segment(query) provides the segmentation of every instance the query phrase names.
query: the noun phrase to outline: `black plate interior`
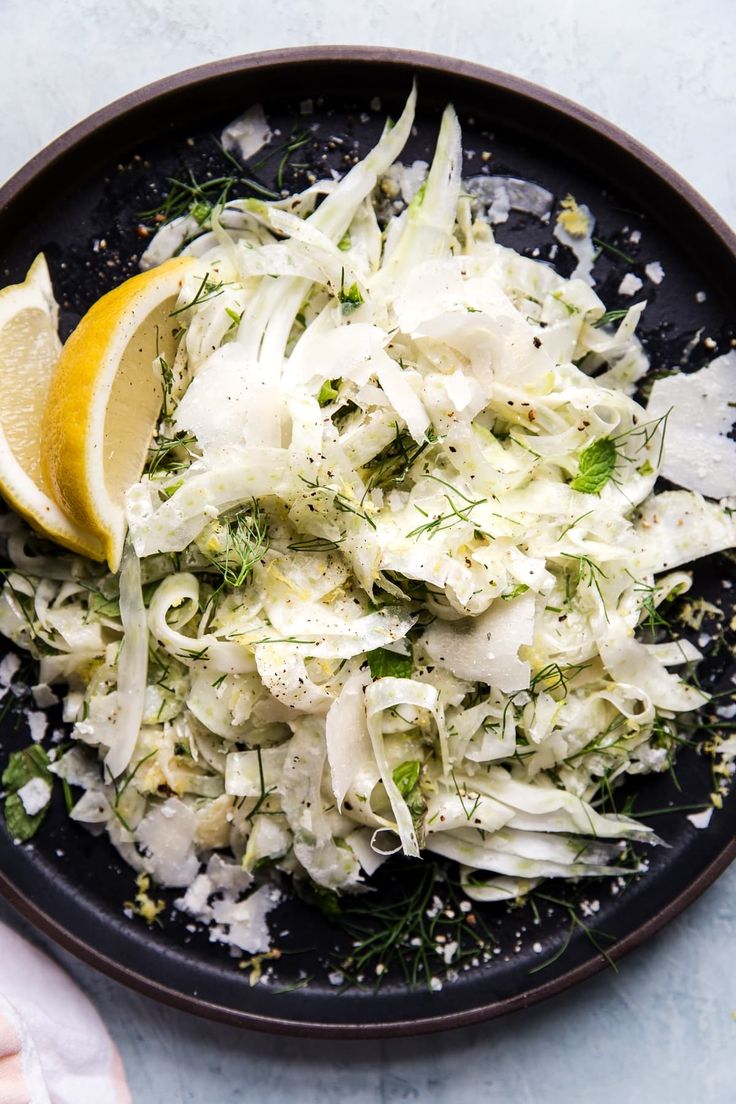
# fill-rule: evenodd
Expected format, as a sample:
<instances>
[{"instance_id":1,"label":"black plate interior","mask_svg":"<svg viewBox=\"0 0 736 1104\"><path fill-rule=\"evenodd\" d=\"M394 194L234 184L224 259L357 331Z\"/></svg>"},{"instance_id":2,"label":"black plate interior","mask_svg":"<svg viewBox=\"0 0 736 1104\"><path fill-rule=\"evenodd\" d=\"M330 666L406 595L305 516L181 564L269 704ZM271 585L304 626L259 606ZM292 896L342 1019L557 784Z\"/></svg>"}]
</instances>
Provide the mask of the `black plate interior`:
<instances>
[{"instance_id":1,"label":"black plate interior","mask_svg":"<svg viewBox=\"0 0 736 1104\"><path fill-rule=\"evenodd\" d=\"M717 353L701 340L712 337L720 353L731 347L736 260L718 225L711 225L680 193L609 135L529 95L528 87L496 84L476 68L443 70L427 60L334 51L331 58L314 55L227 64L161 88L151 100L142 92L123 109L104 113L97 126L52 149L0 195L0 268L4 282L21 278L37 251L45 251L61 306L64 336L96 297L135 271L144 242L138 231L140 212L158 205L168 177L219 175L231 171L214 141L224 125L253 102L261 102L283 141L308 129L309 142L294 152L282 172L287 189L304 186L307 172L343 171L355 152L365 152L376 139L387 113L396 117L416 73L420 92L416 129L402 160L430 157L441 109L451 99L461 115L468 176L486 169L538 181L560 198L569 193L589 205L597 217L597 236L608 243L596 267L597 288L609 308L628 304L616 294L622 274L659 259L667 275L660 287L646 283L648 305L640 330L655 371L677 365L698 331L687 365L694 368ZM524 1005L601 967L603 960L582 930L575 930L565 953L539 973L531 973L569 938L569 914L547 901L536 919L528 907L487 906L482 910L500 949L431 996L424 987L410 992L399 978L387 978L381 988L341 992L327 979L336 942L345 950L348 944L316 908L292 897L271 916L284 956L274 966L276 981L251 988L226 949L187 929L187 919L167 916L161 929L124 916L121 903L133 893L133 876L110 845L67 820L59 793L51 813L34 843L16 847L0 824L0 889L64 943L121 979L183 1007L254 1026L308 1033L358 1034L437 1029ZM682 813L659 815L653 823L670 846L649 851L650 871L613 894L609 883L591 883L583 897L600 905L590 923L613 938L602 942L615 955L642 938L706 884L730 857L736 820L730 801L705 831L696 831ZM635 786L638 810L702 804L712 787L709 762L688 748L678 760L677 779L668 775L643 778ZM496 233L502 243L546 257L553 241L551 228L528 216L514 215ZM713 557L697 566L695 592L722 604L731 567L725 557ZM709 686L728 687L733 640L725 640L700 673ZM26 732L5 720L0 730L0 759L29 740ZM406 867L395 862L376 879L383 900L402 884ZM265 187L275 187L280 155L252 173ZM566 274L574 263L562 249L555 265ZM301 114L299 104L311 98L314 114ZM628 241L633 230L642 231L639 245ZM631 255L633 265L613 250Z\"/></svg>"}]
</instances>

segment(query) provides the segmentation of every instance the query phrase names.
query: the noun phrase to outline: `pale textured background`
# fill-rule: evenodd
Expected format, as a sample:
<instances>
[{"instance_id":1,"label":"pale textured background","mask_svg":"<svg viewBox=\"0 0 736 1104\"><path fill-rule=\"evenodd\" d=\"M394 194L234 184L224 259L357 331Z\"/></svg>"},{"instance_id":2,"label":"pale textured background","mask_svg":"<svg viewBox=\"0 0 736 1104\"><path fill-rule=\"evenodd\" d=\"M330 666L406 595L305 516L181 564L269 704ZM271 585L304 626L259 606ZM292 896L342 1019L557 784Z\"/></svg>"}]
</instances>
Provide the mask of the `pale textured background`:
<instances>
[{"instance_id":1,"label":"pale textured background","mask_svg":"<svg viewBox=\"0 0 736 1104\"><path fill-rule=\"evenodd\" d=\"M0 89L4 106L0 148L0 180L8 176L51 138L109 100L168 73L215 58L280 46L328 42L382 44L445 52L516 73L572 97L627 129L683 173L733 225L736 220L735 124L736 16L733 0L490 0L372 0L368 2L287 0L106 0L0 0ZM736 970L736 868L650 945L624 960L619 975L607 972L553 1002L497 1023L421 1040L356 1043L324 1043L270 1038L216 1026L154 1005L59 954L98 1004L123 1052L136 1104L286 1104L368 1104L407 1101L460 1104L492 1099L510 1104L629 1104L731 1104L736 1098Z\"/></svg>"}]
</instances>

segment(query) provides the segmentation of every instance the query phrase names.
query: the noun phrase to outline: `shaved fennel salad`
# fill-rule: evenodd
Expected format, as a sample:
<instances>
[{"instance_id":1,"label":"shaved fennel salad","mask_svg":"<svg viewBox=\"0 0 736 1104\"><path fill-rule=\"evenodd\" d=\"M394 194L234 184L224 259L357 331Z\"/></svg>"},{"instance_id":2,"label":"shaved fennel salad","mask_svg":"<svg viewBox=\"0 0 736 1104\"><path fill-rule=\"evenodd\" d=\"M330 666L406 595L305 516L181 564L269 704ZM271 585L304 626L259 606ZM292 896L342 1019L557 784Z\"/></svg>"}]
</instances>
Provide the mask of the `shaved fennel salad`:
<instances>
[{"instance_id":1,"label":"shaved fennel salad","mask_svg":"<svg viewBox=\"0 0 736 1104\"><path fill-rule=\"evenodd\" d=\"M681 459L687 427L662 380L654 384L648 410L632 397L649 364L635 332L643 300L610 321L586 265L591 219L571 200L562 204L558 237L581 258L571 278L495 242L483 195L463 182L460 126L451 106L444 111L432 164L416 174L404 209L384 215L385 187L412 129L415 92L399 118L351 171L281 200L235 199L161 229L143 261L151 265L181 248L198 260L172 313L179 344L174 362L155 361L164 401L144 476L127 493L128 536L119 575L75 556L30 553L29 534L14 517L2 521L12 564L0 601L0 631L40 660L40 684L65 684L64 717L72 726L73 746L50 753L49 772L78 787L70 817L108 836L139 877L143 915L156 916L148 881L182 890L176 908L211 924L214 937L251 953L268 950L266 915L280 896L267 877L273 868L338 894L362 892L387 856L435 854L457 862L463 894L478 902L519 898L544 879L630 874L629 841L659 842L647 824L601 810L602 797L627 776L668 769L674 753L679 718L708 700L685 675L701 656L691 643L648 635L662 603L691 586L686 563L735 544L736 526L722 496L733 491L733 454L727 450L718 490ZM728 356L697 374L715 394L732 365ZM683 488L654 494L661 473Z\"/></svg>"}]
</instances>

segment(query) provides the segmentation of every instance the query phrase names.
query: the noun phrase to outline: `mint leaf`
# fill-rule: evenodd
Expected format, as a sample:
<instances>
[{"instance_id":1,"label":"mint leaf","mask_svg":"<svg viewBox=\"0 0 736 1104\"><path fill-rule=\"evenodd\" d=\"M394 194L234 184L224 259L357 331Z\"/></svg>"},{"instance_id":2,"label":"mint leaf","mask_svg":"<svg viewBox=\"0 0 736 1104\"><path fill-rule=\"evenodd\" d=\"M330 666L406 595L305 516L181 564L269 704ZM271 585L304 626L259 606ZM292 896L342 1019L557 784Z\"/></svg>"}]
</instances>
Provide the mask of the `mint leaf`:
<instances>
[{"instance_id":1,"label":"mint leaf","mask_svg":"<svg viewBox=\"0 0 736 1104\"><path fill-rule=\"evenodd\" d=\"M583 450L580 456L578 472L571 484L572 489L586 494L599 494L612 475L616 464L617 457L615 443L609 438L601 438L594 441Z\"/></svg>"},{"instance_id":2,"label":"mint leaf","mask_svg":"<svg viewBox=\"0 0 736 1104\"><path fill-rule=\"evenodd\" d=\"M411 678L412 672L412 655L402 655L383 648L377 648L367 653L367 657L372 678L376 679L384 677Z\"/></svg>"},{"instance_id":3,"label":"mint leaf","mask_svg":"<svg viewBox=\"0 0 736 1104\"><path fill-rule=\"evenodd\" d=\"M34 744L27 748L11 753L6 767L2 775L2 783L5 788L11 791L17 791L34 777L39 777L50 784L53 782L53 777L48 768L49 759L42 746Z\"/></svg>"},{"instance_id":4,"label":"mint leaf","mask_svg":"<svg viewBox=\"0 0 736 1104\"><path fill-rule=\"evenodd\" d=\"M26 841L32 837L38 829L44 818L48 809L48 805L32 816L27 814L17 791L34 778L41 778L51 786L54 778L48 768L48 757L45 751L40 745L35 744L24 749L11 753L8 763L2 775L2 785L10 791L4 802L4 812L7 830L14 839Z\"/></svg>"},{"instance_id":5,"label":"mint leaf","mask_svg":"<svg viewBox=\"0 0 736 1104\"><path fill-rule=\"evenodd\" d=\"M33 816L27 814L20 798L17 793L12 793L6 799L4 805L4 812L7 829L12 838L24 842L32 838L42 823L48 809L48 805Z\"/></svg>"},{"instance_id":6,"label":"mint leaf","mask_svg":"<svg viewBox=\"0 0 736 1104\"><path fill-rule=\"evenodd\" d=\"M392 777L394 782L403 799L407 799L417 784L420 775L421 767L420 761L416 760L410 760L402 763L393 770Z\"/></svg>"}]
</instances>

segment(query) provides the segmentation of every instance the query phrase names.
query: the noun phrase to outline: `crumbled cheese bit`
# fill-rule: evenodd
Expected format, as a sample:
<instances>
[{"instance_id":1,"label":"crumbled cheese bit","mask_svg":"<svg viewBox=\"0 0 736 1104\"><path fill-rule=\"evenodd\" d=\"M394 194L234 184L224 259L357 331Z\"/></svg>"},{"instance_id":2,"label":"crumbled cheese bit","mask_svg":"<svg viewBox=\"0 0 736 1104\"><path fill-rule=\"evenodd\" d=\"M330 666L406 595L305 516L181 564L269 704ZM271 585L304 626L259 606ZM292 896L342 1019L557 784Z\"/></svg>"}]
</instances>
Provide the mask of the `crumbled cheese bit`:
<instances>
[{"instance_id":1,"label":"crumbled cheese bit","mask_svg":"<svg viewBox=\"0 0 736 1104\"><path fill-rule=\"evenodd\" d=\"M707 295L705 291L700 290L695 293L696 302L700 303L704 303L707 299Z\"/></svg>"},{"instance_id":2,"label":"crumbled cheese bit","mask_svg":"<svg viewBox=\"0 0 736 1104\"><path fill-rule=\"evenodd\" d=\"M10 652L4 656L0 664L0 687L5 687L9 686L13 678L21 666L21 662L18 656L14 653Z\"/></svg>"},{"instance_id":3,"label":"crumbled cheese bit","mask_svg":"<svg viewBox=\"0 0 736 1104\"><path fill-rule=\"evenodd\" d=\"M36 743L42 741L46 733L47 725L48 721L46 716L43 712L35 711L27 711L27 719L30 731L31 739Z\"/></svg>"},{"instance_id":4,"label":"crumbled cheese bit","mask_svg":"<svg viewBox=\"0 0 736 1104\"><path fill-rule=\"evenodd\" d=\"M655 285L659 285L663 281L665 274L663 267L659 261L655 261L647 264L644 269L646 277Z\"/></svg>"},{"instance_id":5,"label":"crumbled cheese bit","mask_svg":"<svg viewBox=\"0 0 736 1104\"><path fill-rule=\"evenodd\" d=\"M632 296L638 292L643 286L643 281L633 273L627 273L622 279L618 289L620 295Z\"/></svg>"},{"instance_id":6,"label":"crumbled cheese bit","mask_svg":"<svg viewBox=\"0 0 736 1104\"><path fill-rule=\"evenodd\" d=\"M442 982L439 978L435 977L430 977L429 982L429 986L430 990L434 992L438 992L442 990L443 986Z\"/></svg>"},{"instance_id":7,"label":"crumbled cheese bit","mask_svg":"<svg viewBox=\"0 0 736 1104\"><path fill-rule=\"evenodd\" d=\"M34 816L47 806L51 797L51 787L44 779L36 777L31 779L17 791L19 797L28 816Z\"/></svg>"},{"instance_id":8,"label":"crumbled cheese bit","mask_svg":"<svg viewBox=\"0 0 736 1104\"><path fill-rule=\"evenodd\" d=\"M542 944L539 942L534 942L532 945L532 951L536 954L542 953Z\"/></svg>"},{"instance_id":9,"label":"crumbled cheese bit","mask_svg":"<svg viewBox=\"0 0 736 1104\"><path fill-rule=\"evenodd\" d=\"M641 231L637 229L631 232L628 239L631 244L638 244L641 240Z\"/></svg>"},{"instance_id":10,"label":"crumbled cheese bit","mask_svg":"<svg viewBox=\"0 0 736 1104\"><path fill-rule=\"evenodd\" d=\"M704 829L708 827L714 811L713 807L709 808L697 813L690 814L686 817L696 829Z\"/></svg>"},{"instance_id":11,"label":"crumbled cheese bit","mask_svg":"<svg viewBox=\"0 0 736 1104\"><path fill-rule=\"evenodd\" d=\"M31 688L32 695L35 703L39 709L44 709L59 703L59 699L48 684L42 683Z\"/></svg>"}]
</instances>

